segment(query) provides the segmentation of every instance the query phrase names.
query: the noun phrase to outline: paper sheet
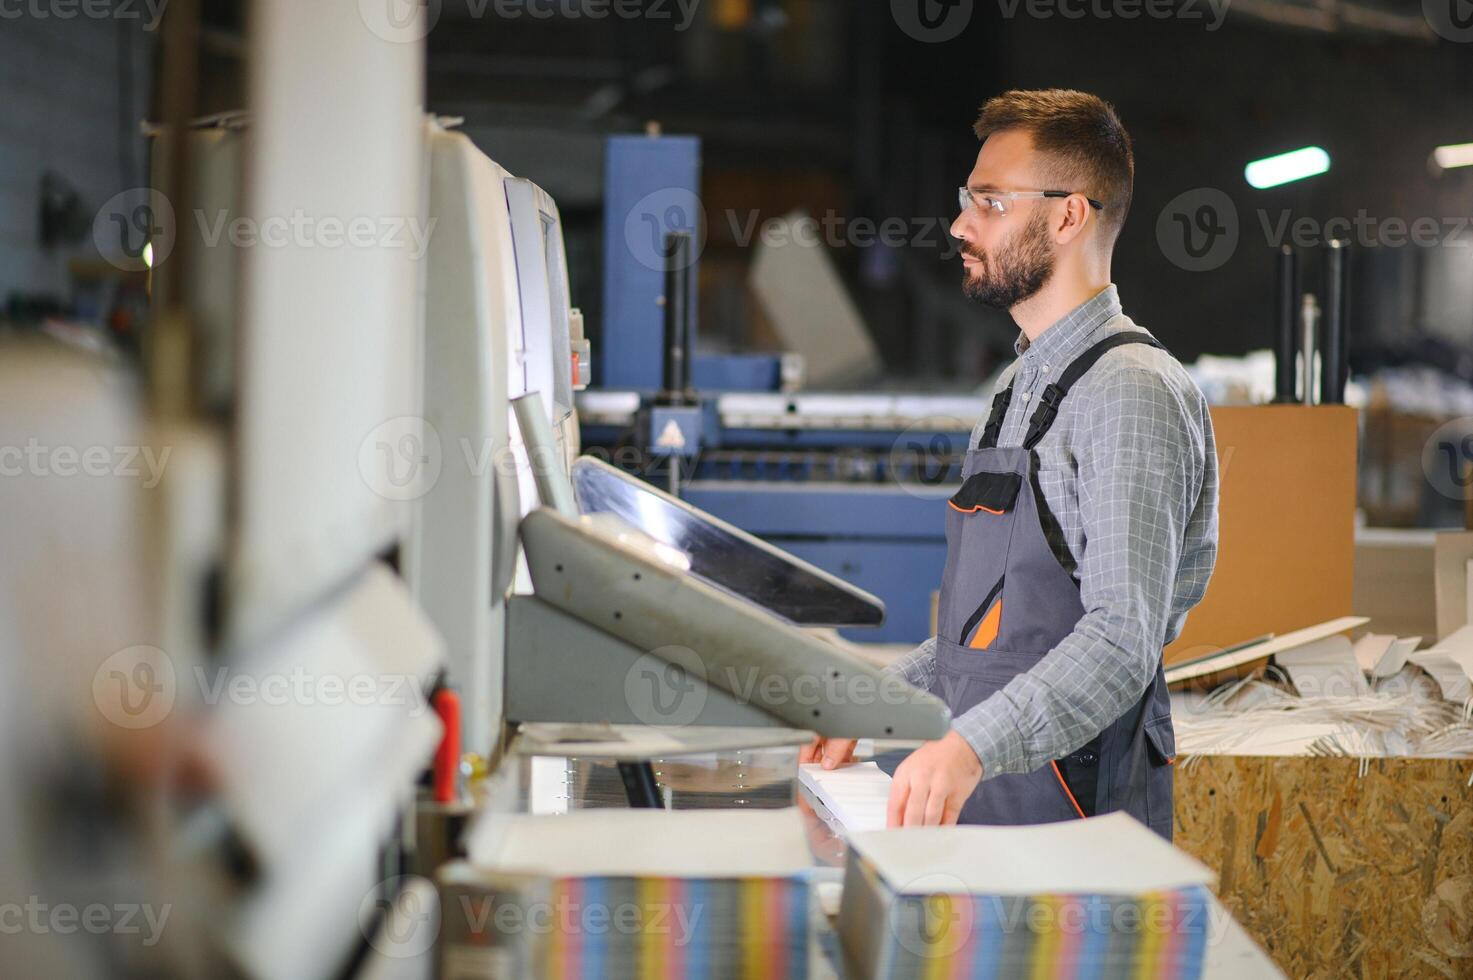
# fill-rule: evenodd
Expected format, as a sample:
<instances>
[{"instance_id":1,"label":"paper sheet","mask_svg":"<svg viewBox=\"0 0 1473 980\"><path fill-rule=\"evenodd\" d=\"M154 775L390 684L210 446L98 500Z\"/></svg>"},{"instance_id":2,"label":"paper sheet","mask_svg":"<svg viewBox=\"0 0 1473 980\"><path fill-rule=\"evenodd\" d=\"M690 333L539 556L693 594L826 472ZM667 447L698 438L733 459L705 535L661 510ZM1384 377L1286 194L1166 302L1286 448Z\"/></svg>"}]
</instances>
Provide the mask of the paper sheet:
<instances>
[{"instance_id":1,"label":"paper sheet","mask_svg":"<svg viewBox=\"0 0 1473 980\"><path fill-rule=\"evenodd\" d=\"M1340 739L1345 733L1340 725L1320 722L1282 722L1254 727L1245 726L1224 745L1222 735L1216 732L1207 735L1208 745L1201 744L1203 737L1187 722L1178 721L1176 731L1178 752L1186 754L1259 756L1301 756L1311 754L1310 746L1321 739L1328 738Z\"/></svg>"},{"instance_id":2,"label":"paper sheet","mask_svg":"<svg viewBox=\"0 0 1473 980\"><path fill-rule=\"evenodd\" d=\"M1300 696L1362 696L1369 693L1369 688L1349 639L1343 635L1335 635L1310 642L1276 654L1275 661L1287 672Z\"/></svg>"},{"instance_id":3,"label":"paper sheet","mask_svg":"<svg viewBox=\"0 0 1473 980\"><path fill-rule=\"evenodd\" d=\"M800 812L792 807L778 810L590 810L555 816L505 815L478 825L468 840L468 857L478 868L552 876L745 878L749 877L786 877L803 873L812 865Z\"/></svg>"},{"instance_id":4,"label":"paper sheet","mask_svg":"<svg viewBox=\"0 0 1473 980\"><path fill-rule=\"evenodd\" d=\"M1407 661L1424 669L1439 685L1445 699L1455 702L1463 702L1473 698L1473 623L1461 627L1437 643L1430 650L1410 655Z\"/></svg>"},{"instance_id":5,"label":"paper sheet","mask_svg":"<svg viewBox=\"0 0 1473 980\"><path fill-rule=\"evenodd\" d=\"M873 762L864 762L826 771L820 764L804 764L799 767L800 782L811 790L840 823L847 834L885 829L891 778Z\"/></svg>"},{"instance_id":6,"label":"paper sheet","mask_svg":"<svg viewBox=\"0 0 1473 980\"><path fill-rule=\"evenodd\" d=\"M976 894L1128 894L1198 885L1212 885L1214 872L1124 813L1116 812L1088 819L1028 826L960 826L916 828L855 834L850 844L866 857L892 888L901 894L971 893Z\"/></svg>"},{"instance_id":7,"label":"paper sheet","mask_svg":"<svg viewBox=\"0 0 1473 980\"><path fill-rule=\"evenodd\" d=\"M1196 678L1202 677L1268 658L1272 654L1360 626L1369 621L1367 617L1347 616L1277 636L1265 641L1225 650L1222 654L1195 659L1184 664L1167 667L1164 677L1169 685Z\"/></svg>"}]
</instances>

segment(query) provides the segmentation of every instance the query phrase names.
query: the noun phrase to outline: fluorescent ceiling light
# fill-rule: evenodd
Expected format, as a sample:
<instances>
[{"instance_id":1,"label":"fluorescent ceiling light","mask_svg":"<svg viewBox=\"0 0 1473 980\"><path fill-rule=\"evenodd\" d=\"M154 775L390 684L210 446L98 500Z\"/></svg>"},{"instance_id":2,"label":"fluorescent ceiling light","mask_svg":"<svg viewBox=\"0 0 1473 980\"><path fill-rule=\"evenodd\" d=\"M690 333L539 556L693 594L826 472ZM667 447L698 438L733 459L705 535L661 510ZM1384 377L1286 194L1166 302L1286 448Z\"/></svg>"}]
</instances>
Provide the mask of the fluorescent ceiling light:
<instances>
[{"instance_id":1,"label":"fluorescent ceiling light","mask_svg":"<svg viewBox=\"0 0 1473 980\"><path fill-rule=\"evenodd\" d=\"M1449 169L1466 166L1473 166L1473 142L1454 145L1446 145L1437 147L1432 154L1432 159L1435 166L1441 169Z\"/></svg>"},{"instance_id":2,"label":"fluorescent ceiling light","mask_svg":"<svg viewBox=\"0 0 1473 980\"><path fill-rule=\"evenodd\" d=\"M1310 146L1252 162L1246 165L1244 172L1247 182L1256 189L1266 189L1327 172L1330 165L1329 154L1318 146Z\"/></svg>"}]
</instances>

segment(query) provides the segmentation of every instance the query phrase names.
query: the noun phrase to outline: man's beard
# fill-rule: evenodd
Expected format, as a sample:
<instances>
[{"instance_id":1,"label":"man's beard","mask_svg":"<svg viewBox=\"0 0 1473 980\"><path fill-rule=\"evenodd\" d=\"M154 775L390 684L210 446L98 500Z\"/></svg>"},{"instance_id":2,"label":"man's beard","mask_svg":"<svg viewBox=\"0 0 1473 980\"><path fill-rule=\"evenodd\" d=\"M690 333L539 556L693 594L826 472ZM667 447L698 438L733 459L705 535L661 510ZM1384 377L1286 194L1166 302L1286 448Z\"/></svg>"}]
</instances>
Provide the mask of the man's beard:
<instances>
[{"instance_id":1,"label":"man's beard","mask_svg":"<svg viewBox=\"0 0 1473 980\"><path fill-rule=\"evenodd\" d=\"M1008 310L1037 293L1047 282L1054 271L1055 257L1049 246L1047 231L1048 223L1047 209L1038 208L1021 232L998 250L995 263L970 245L963 245L962 251L980 262L975 274L964 272L964 292L970 298L997 309Z\"/></svg>"}]
</instances>

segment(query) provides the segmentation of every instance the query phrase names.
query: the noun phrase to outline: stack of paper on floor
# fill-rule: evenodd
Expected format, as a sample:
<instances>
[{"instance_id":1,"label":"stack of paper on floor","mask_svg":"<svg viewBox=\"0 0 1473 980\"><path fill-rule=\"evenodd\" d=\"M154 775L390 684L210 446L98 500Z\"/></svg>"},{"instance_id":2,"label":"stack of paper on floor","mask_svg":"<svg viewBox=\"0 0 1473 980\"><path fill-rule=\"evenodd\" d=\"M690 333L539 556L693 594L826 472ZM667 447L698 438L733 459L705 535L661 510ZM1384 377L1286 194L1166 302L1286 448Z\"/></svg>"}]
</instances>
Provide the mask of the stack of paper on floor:
<instances>
[{"instance_id":1,"label":"stack of paper on floor","mask_svg":"<svg viewBox=\"0 0 1473 980\"><path fill-rule=\"evenodd\" d=\"M847 765L833 770L826 770L819 764L802 764L799 769L800 782L812 792L840 824L845 835L885 829L891 777L872 762Z\"/></svg>"},{"instance_id":2,"label":"stack of paper on floor","mask_svg":"<svg viewBox=\"0 0 1473 980\"><path fill-rule=\"evenodd\" d=\"M545 817L522 815L489 818L471 834L468 844L469 860L445 867L441 874L440 977L454 979L476 977L616 978L669 977L802 977L808 974L810 942L808 870L811 862L800 812L788 810L724 811L600 810Z\"/></svg>"},{"instance_id":3,"label":"stack of paper on floor","mask_svg":"<svg viewBox=\"0 0 1473 980\"><path fill-rule=\"evenodd\" d=\"M852 839L838 927L851 975L869 977L1115 977L1190 978L1200 976L1209 934L1212 872L1125 814L1114 813L1091 819L1021 827L962 826L907 829L857 834Z\"/></svg>"}]
</instances>

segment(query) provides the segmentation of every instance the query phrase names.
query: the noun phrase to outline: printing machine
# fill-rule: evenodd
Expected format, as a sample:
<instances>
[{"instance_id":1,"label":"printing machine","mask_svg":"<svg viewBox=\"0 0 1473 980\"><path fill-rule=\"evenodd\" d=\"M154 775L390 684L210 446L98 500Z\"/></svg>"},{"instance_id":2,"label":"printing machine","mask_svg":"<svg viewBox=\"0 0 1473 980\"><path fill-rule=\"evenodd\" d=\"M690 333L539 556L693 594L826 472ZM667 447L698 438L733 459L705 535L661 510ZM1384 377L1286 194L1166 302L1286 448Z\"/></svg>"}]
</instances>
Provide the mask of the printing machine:
<instances>
[{"instance_id":1,"label":"printing machine","mask_svg":"<svg viewBox=\"0 0 1473 980\"><path fill-rule=\"evenodd\" d=\"M805 627L874 624L884 617L874 597L592 457L569 458L578 437L568 395L576 385L573 331L557 209L548 195L489 160L465 135L431 125L429 210L439 232L430 246L425 331L425 413L442 446L471 447L444 452L437 482L423 495L410 565L418 599L447 640L451 679L466 695L466 746L493 755L501 742L501 723L654 725L663 720L653 705L679 699L681 683L700 687L700 709L669 723L699 727L786 729L789 743L804 740L808 729L833 734L930 738L945 732L945 712L938 701L907 688ZM895 695L865 706L838 698L818 706L784 694L808 678L825 678L836 687L862 680ZM749 696L741 674L780 681L778 695L759 683ZM646 698L637 689L646 673L658 690ZM733 744L765 735L732 733ZM535 380L553 394L549 406ZM513 363L510 379L497 365Z\"/></svg>"},{"instance_id":2,"label":"printing machine","mask_svg":"<svg viewBox=\"0 0 1473 980\"><path fill-rule=\"evenodd\" d=\"M576 396L584 442L591 452L671 489L686 501L882 598L890 614L885 622L842 632L853 641L914 644L930 635L931 593L939 584L945 558L944 501L956 488L970 430L989 408L986 398L905 392L797 391L801 369L793 355L697 355L694 290L702 238L698 167L699 141L690 136L611 136L605 148L603 318L596 384ZM650 228L666 234L663 250L642 240ZM846 357L820 340L825 356Z\"/></svg>"},{"instance_id":3,"label":"printing machine","mask_svg":"<svg viewBox=\"0 0 1473 980\"><path fill-rule=\"evenodd\" d=\"M586 380L590 353L570 304L557 205L534 183L505 172L448 123L423 115L423 45L388 43L363 27L356 8L262 0L253 9L246 111L196 122L174 111L154 128L154 176L181 218L173 253L156 266L142 398L131 403L103 370L18 357L8 363L45 386L11 386L15 420L46 385L84 406L68 442L140 443L171 450L161 482L146 493L100 481L86 502L16 485L40 533L16 554L31 555L81 508L147 537L146 548L97 537L98 551L140 589L112 593L126 609L100 642L117 644L126 662L41 661L70 696L69 677L101 677L71 709L102 736L95 754L108 778L123 778L148 818L137 824L104 809L141 873L129 897L177 910L164 943L143 961L150 972L255 976L377 975L385 964L421 962L398 942L407 908L434 895L415 877L417 786L443 729L425 699L438 683L463 695L464 747L486 759L492 782L511 769L521 728L558 743L558 725L613 742L631 803L660 803L648 759L674 751L801 743L814 733L937 738L949 722L942 702L878 671L809 627L883 618L874 597L593 459L580 458L573 390ZM248 247L205 226L289 215L390 218L430 230L423 256L385 239L359 246L308 239ZM106 711L113 681L152 697L167 678L167 722L132 735ZM21 841L27 851L77 857L63 826L40 824ZM12 871L46 895L78 880L69 865ZM67 639L55 614L85 600L33 606L17 624ZM263 696L292 677L335 682L306 696ZM0 808L7 808L26 781L0 771ZM842 692L817 701L793 692L820 678ZM376 683L367 704L349 696L360 678ZM40 963L55 953L42 939L26 955ZM660 713L673 698L692 708L688 716ZM877 705L842 696L856 682ZM116 418L138 436L117 435L102 422ZM158 780L130 776L145 757ZM179 48L165 44L166 72L176 68Z\"/></svg>"}]
</instances>

